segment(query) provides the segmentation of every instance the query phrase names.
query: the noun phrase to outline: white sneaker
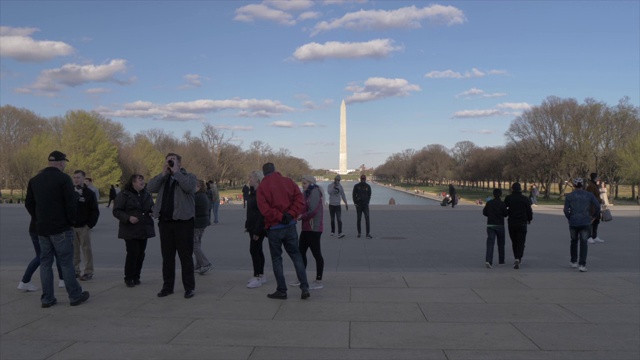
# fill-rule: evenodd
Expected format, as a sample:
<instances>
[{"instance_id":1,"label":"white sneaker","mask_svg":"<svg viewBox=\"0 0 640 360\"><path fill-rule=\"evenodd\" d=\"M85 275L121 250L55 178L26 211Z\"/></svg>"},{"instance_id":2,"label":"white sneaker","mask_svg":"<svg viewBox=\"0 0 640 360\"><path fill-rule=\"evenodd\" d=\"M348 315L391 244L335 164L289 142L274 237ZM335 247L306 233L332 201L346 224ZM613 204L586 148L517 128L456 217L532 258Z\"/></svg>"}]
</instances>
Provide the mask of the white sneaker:
<instances>
[{"instance_id":1,"label":"white sneaker","mask_svg":"<svg viewBox=\"0 0 640 360\"><path fill-rule=\"evenodd\" d=\"M265 275L261 275L260 277L259 275L259 278L262 284L265 284L267 281L267 279Z\"/></svg>"},{"instance_id":2,"label":"white sneaker","mask_svg":"<svg viewBox=\"0 0 640 360\"><path fill-rule=\"evenodd\" d=\"M316 280L309 284L309 289L312 290L322 289L323 288L323 284L322 281Z\"/></svg>"},{"instance_id":3,"label":"white sneaker","mask_svg":"<svg viewBox=\"0 0 640 360\"><path fill-rule=\"evenodd\" d=\"M21 281L18 286L17 289L26 291L27 292L33 292L38 290L39 288L29 282L30 283L25 283Z\"/></svg>"},{"instance_id":4,"label":"white sneaker","mask_svg":"<svg viewBox=\"0 0 640 360\"><path fill-rule=\"evenodd\" d=\"M578 268L578 264L574 262L571 262L570 264L571 268L575 268L574 269Z\"/></svg>"},{"instance_id":5,"label":"white sneaker","mask_svg":"<svg viewBox=\"0 0 640 360\"><path fill-rule=\"evenodd\" d=\"M338 238L344 238L345 236L345 234L341 233L338 235Z\"/></svg>"},{"instance_id":6,"label":"white sneaker","mask_svg":"<svg viewBox=\"0 0 640 360\"><path fill-rule=\"evenodd\" d=\"M587 270L586 266L581 266L583 265L579 266L579 271L582 272L587 272Z\"/></svg>"},{"instance_id":7,"label":"white sneaker","mask_svg":"<svg viewBox=\"0 0 640 360\"><path fill-rule=\"evenodd\" d=\"M59 282L58 287L61 288L65 288L65 284L64 280L59 280Z\"/></svg>"},{"instance_id":8,"label":"white sneaker","mask_svg":"<svg viewBox=\"0 0 640 360\"><path fill-rule=\"evenodd\" d=\"M491 263L487 262L485 262L485 267L489 269L493 268L492 267Z\"/></svg>"},{"instance_id":9,"label":"white sneaker","mask_svg":"<svg viewBox=\"0 0 640 360\"><path fill-rule=\"evenodd\" d=\"M592 238L590 238L586 241L590 244L595 244L595 240Z\"/></svg>"},{"instance_id":10,"label":"white sneaker","mask_svg":"<svg viewBox=\"0 0 640 360\"><path fill-rule=\"evenodd\" d=\"M248 288L256 288L262 286L263 283L259 277L254 277L252 281L251 281L245 286Z\"/></svg>"},{"instance_id":11,"label":"white sneaker","mask_svg":"<svg viewBox=\"0 0 640 360\"><path fill-rule=\"evenodd\" d=\"M333 237L334 235L333 231L331 234L330 232L330 236Z\"/></svg>"},{"instance_id":12,"label":"white sneaker","mask_svg":"<svg viewBox=\"0 0 640 360\"><path fill-rule=\"evenodd\" d=\"M599 238L599 237L594 238L596 239L592 239L596 241L595 242L603 243L605 242L604 240Z\"/></svg>"},{"instance_id":13,"label":"white sneaker","mask_svg":"<svg viewBox=\"0 0 640 360\"><path fill-rule=\"evenodd\" d=\"M290 282L289 285L292 286L299 286L301 285L299 281L293 281L295 282Z\"/></svg>"}]
</instances>

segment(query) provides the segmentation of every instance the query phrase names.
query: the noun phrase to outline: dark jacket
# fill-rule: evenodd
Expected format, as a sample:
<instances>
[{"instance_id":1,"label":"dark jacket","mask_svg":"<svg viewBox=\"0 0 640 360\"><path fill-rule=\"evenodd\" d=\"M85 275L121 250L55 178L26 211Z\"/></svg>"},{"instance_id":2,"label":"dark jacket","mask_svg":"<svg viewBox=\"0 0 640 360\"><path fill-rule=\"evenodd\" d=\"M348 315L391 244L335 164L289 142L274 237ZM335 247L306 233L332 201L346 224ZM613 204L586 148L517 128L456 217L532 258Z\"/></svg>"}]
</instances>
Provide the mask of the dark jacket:
<instances>
[{"instance_id":1,"label":"dark jacket","mask_svg":"<svg viewBox=\"0 0 640 360\"><path fill-rule=\"evenodd\" d=\"M245 225L245 230L251 235L257 235L261 237L266 236L266 233L264 223L264 218L261 213L258 207L256 192L252 186L248 195L246 199L247 201L247 209Z\"/></svg>"},{"instance_id":2,"label":"dark jacket","mask_svg":"<svg viewBox=\"0 0 640 360\"><path fill-rule=\"evenodd\" d=\"M151 216L152 208L154 203L150 193L145 188L139 193L131 188L126 187L115 198L113 210L113 216L119 220L118 238L127 239L146 239L155 237L155 231L153 219ZM130 216L134 216L139 219L139 223L133 224L129 221Z\"/></svg>"},{"instance_id":3,"label":"dark jacket","mask_svg":"<svg viewBox=\"0 0 640 360\"><path fill-rule=\"evenodd\" d=\"M80 228L86 226L93 228L97 223L99 216L99 211L96 197L92 190L83 184L83 185L74 187L76 194L77 206L74 227Z\"/></svg>"},{"instance_id":4,"label":"dark jacket","mask_svg":"<svg viewBox=\"0 0 640 360\"><path fill-rule=\"evenodd\" d=\"M210 214L211 204L206 192L197 192L195 195L195 209L194 228L204 228L210 225Z\"/></svg>"},{"instance_id":5,"label":"dark jacket","mask_svg":"<svg viewBox=\"0 0 640 360\"><path fill-rule=\"evenodd\" d=\"M359 182L354 186L352 195L353 201L356 206L368 206L370 201L372 192L370 185L365 182Z\"/></svg>"},{"instance_id":6,"label":"dark jacket","mask_svg":"<svg viewBox=\"0 0 640 360\"><path fill-rule=\"evenodd\" d=\"M597 198L591 193L578 188L573 191L565 197L565 201L563 211L566 217L569 221L570 226L589 226L594 219L599 219L600 213L600 205Z\"/></svg>"},{"instance_id":7,"label":"dark jacket","mask_svg":"<svg viewBox=\"0 0 640 360\"><path fill-rule=\"evenodd\" d=\"M109 191L109 198L110 200L114 200L115 199L117 194L114 186L112 185Z\"/></svg>"},{"instance_id":8,"label":"dark jacket","mask_svg":"<svg viewBox=\"0 0 640 360\"><path fill-rule=\"evenodd\" d=\"M485 203L483 210L483 215L487 217L487 225L504 226L504 218L508 216L508 211L506 206L504 202L499 198L495 198Z\"/></svg>"},{"instance_id":9,"label":"dark jacket","mask_svg":"<svg viewBox=\"0 0 640 360\"><path fill-rule=\"evenodd\" d=\"M29 181L25 201L25 206L32 217L36 217L37 234L41 236L47 236L61 233L71 229L75 220L76 212L76 204L74 186L70 176L64 173L59 169L55 167L47 167Z\"/></svg>"},{"instance_id":10,"label":"dark jacket","mask_svg":"<svg viewBox=\"0 0 640 360\"><path fill-rule=\"evenodd\" d=\"M511 195L507 195L504 202L508 209L508 225L527 225L532 219L532 209L530 200L520 192L513 191Z\"/></svg>"}]
</instances>

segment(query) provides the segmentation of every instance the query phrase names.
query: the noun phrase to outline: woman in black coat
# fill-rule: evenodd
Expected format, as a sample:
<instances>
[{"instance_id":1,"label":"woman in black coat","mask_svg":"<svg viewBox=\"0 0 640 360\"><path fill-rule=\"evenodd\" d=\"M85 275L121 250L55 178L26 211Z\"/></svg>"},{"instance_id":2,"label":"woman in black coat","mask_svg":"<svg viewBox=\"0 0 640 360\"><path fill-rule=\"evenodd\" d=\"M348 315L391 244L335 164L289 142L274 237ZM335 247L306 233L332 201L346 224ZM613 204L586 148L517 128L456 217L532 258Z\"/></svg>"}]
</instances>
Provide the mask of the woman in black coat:
<instances>
[{"instance_id":1,"label":"woman in black coat","mask_svg":"<svg viewBox=\"0 0 640 360\"><path fill-rule=\"evenodd\" d=\"M125 185L123 190L116 197L114 203L113 214L119 221L118 237L125 240L127 254L125 262L125 283L127 287L132 287L140 284L140 278L141 270L145 256L145 252L147 244L147 239L155 236L154 222L151 216L151 209L154 203L150 193L146 190L145 185L144 176L137 174L133 174Z\"/></svg>"}]
</instances>

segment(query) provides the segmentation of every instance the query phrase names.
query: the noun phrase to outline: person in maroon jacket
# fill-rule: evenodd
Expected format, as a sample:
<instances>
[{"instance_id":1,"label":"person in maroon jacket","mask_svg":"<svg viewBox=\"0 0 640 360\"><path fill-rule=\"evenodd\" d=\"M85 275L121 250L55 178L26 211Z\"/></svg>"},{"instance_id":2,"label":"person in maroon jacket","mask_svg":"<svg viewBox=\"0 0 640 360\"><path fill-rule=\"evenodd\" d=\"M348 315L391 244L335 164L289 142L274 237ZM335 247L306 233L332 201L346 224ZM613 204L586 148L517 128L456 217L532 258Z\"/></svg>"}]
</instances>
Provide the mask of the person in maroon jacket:
<instances>
[{"instance_id":1,"label":"person in maroon jacket","mask_svg":"<svg viewBox=\"0 0 640 360\"><path fill-rule=\"evenodd\" d=\"M304 262L298 248L299 240L295 222L305 207L305 200L298 185L292 180L275 171L275 164L266 162L263 166L264 178L257 190L257 197L258 207L264 218L265 228L268 237L274 275L277 282L277 290L273 293L266 296L272 299L287 299L287 287L283 271L282 256L282 246L284 248L293 262L302 293L300 299L306 299L310 297Z\"/></svg>"}]
</instances>

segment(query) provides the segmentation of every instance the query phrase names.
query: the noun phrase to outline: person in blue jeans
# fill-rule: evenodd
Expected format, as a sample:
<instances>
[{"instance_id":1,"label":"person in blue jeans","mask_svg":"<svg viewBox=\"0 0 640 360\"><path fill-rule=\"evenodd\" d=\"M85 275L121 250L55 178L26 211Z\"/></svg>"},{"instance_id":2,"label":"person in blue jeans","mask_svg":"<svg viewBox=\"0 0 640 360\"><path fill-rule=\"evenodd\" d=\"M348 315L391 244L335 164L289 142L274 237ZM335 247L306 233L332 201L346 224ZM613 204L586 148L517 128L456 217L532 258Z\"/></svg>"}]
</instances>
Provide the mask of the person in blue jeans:
<instances>
[{"instance_id":1,"label":"person in blue jeans","mask_svg":"<svg viewBox=\"0 0 640 360\"><path fill-rule=\"evenodd\" d=\"M577 178L573 180L574 190L565 197L563 212L568 220L571 240L570 247L570 264L571 268L577 268L581 272L587 272L586 264L588 249L588 240L591 235L591 225L600 215L600 204L598 200L592 193L585 191L582 178ZM578 245L580 249L578 254Z\"/></svg>"},{"instance_id":2,"label":"person in blue jeans","mask_svg":"<svg viewBox=\"0 0 640 360\"><path fill-rule=\"evenodd\" d=\"M36 255L30 262L27 266L23 275L22 279L17 288L17 289L22 290L29 292L37 291L39 288L35 284L31 284L31 280L33 275L40 265L40 258L41 250L38 236L36 230L36 222L32 216L29 227L29 233ZM65 287L62 274L62 270L58 261L56 263L59 279L59 287Z\"/></svg>"},{"instance_id":3,"label":"person in blue jeans","mask_svg":"<svg viewBox=\"0 0 640 360\"><path fill-rule=\"evenodd\" d=\"M501 189L497 188L493 190L493 199L487 201L483 210L483 215L487 217L487 236L486 247L485 266L490 269L493 265L493 259L494 245L497 237L498 252L499 256L499 264L501 265L505 263L505 234L504 219L508 214L507 208L505 204L501 199L502 193Z\"/></svg>"}]
</instances>

